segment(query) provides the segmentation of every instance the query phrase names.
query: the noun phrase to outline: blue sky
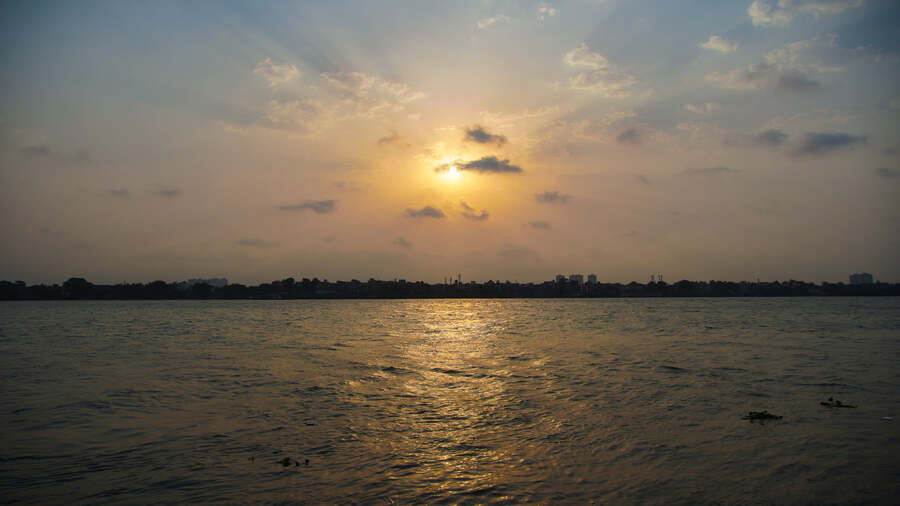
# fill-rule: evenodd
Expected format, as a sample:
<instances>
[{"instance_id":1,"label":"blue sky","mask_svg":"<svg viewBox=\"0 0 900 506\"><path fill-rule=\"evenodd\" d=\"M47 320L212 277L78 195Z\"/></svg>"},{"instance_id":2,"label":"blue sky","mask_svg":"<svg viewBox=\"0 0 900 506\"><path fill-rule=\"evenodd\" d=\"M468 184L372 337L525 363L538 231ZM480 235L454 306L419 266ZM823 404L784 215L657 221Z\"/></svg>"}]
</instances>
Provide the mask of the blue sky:
<instances>
[{"instance_id":1,"label":"blue sky","mask_svg":"<svg viewBox=\"0 0 900 506\"><path fill-rule=\"evenodd\" d=\"M339 2L5 2L0 65L4 77L0 102L0 278L49 283L80 275L99 282L221 276L246 283L287 277L439 279L458 272L468 279L544 280L558 273L585 272L609 281L643 280L660 271L669 279L795 279L839 281L863 269L886 281L899 281L900 89L900 7L896 2L871 0L602 1Z\"/></svg>"}]
</instances>

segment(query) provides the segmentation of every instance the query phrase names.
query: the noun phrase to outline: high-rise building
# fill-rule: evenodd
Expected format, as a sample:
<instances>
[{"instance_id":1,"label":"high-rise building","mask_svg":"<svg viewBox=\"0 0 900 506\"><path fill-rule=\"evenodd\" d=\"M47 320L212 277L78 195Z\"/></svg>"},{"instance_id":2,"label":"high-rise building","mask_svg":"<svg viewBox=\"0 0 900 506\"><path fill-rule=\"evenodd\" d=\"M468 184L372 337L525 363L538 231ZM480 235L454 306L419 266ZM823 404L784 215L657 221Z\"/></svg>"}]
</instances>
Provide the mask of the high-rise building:
<instances>
[{"instance_id":1,"label":"high-rise building","mask_svg":"<svg viewBox=\"0 0 900 506\"><path fill-rule=\"evenodd\" d=\"M571 274L569 277L569 281L577 283L578 285L582 285L584 282L584 278L582 274Z\"/></svg>"},{"instance_id":2,"label":"high-rise building","mask_svg":"<svg viewBox=\"0 0 900 506\"><path fill-rule=\"evenodd\" d=\"M557 283L562 283L566 281L566 276L559 274L555 277L556 284Z\"/></svg>"},{"instance_id":3,"label":"high-rise building","mask_svg":"<svg viewBox=\"0 0 900 506\"><path fill-rule=\"evenodd\" d=\"M873 278L872 274L868 273L856 273L849 276L849 283L853 285L873 284Z\"/></svg>"},{"instance_id":4,"label":"high-rise building","mask_svg":"<svg viewBox=\"0 0 900 506\"><path fill-rule=\"evenodd\" d=\"M588 277L588 284L597 284L597 275L595 274L589 274Z\"/></svg>"}]
</instances>

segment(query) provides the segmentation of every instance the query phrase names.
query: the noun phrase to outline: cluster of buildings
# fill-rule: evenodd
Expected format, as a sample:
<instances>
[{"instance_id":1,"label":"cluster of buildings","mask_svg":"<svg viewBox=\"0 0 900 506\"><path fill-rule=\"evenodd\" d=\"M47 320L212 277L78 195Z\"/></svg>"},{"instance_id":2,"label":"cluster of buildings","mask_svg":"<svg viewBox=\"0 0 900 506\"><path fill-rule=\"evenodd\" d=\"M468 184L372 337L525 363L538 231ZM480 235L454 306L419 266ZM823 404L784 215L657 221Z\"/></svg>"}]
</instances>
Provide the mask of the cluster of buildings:
<instances>
[{"instance_id":1,"label":"cluster of buildings","mask_svg":"<svg viewBox=\"0 0 900 506\"><path fill-rule=\"evenodd\" d=\"M585 284L584 276L581 274L571 274L567 277L564 275L560 274L555 277L555 283L563 283L567 282L574 283L580 286L581 285ZM597 284L597 278L596 274L589 274L587 277L587 284Z\"/></svg>"}]
</instances>

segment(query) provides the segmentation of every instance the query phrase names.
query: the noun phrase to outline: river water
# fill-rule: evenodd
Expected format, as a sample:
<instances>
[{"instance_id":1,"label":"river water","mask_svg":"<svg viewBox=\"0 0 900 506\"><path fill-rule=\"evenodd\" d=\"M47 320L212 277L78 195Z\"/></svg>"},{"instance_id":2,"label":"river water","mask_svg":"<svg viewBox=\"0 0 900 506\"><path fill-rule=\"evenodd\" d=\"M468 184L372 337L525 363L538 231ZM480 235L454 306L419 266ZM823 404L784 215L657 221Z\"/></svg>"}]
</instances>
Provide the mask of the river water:
<instances>
[{"instance_id":1,"label":"river water","mask_svg":"<svg viewBox=\"0 0 900 506\"><path fill-rule=\"evenodd\" d=\"M0 302L0 501L32 503L337 503L894 504L900 495L900 298L774 298L744 299L273 301ZM765 410L784 418L766 422L741 420L747 412ZM830 397L857 408L829 408L819 404Z\"/></svg>"}]
</instances>

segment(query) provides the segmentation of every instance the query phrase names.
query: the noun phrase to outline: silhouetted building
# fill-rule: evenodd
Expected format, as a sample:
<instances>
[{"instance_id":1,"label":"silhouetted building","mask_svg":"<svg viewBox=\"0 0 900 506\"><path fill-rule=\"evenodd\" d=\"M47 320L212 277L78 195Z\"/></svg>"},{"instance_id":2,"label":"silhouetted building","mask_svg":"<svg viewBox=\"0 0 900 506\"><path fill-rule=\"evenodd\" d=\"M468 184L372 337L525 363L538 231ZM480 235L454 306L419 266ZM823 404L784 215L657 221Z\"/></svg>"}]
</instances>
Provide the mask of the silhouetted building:
<instances>
[{"instance_id":1,"label":"silhouetted building","mask_svg":"<svg viewBox=\"0 0 900 506\"><path fill-rule=\"evenodd\" d=\"M576 283L581 286L584 282L584 279L582 274L571 274L569 277L569 281Z\"/></svg>"},{"instance_id":2,"label":"silhouetted building","mask_svg":"<svg viewBox=\"0 0 900 506\"><path fill-rule=\"evenodd\" d=\"M588 277L588 284L597 284L597 278L596 274L589 274Z\"/></svg>"},{"instance_id":3,"label":"silhouetted building","mask_svg":"<svg viewBox=\"0 0 900 506\"><path fill-rule=\"evenodd\" d=\"M566 276L559 274L555 277L556 284L557 283L563 283L567 281L567 280Z\"/></svg>"},{"instance_id":4,"label":"silhouetted building","mask_svg":"<svg viewBox=\"0 0 900 506\"><path fill-rule=\"evenodd\" d=\"M857 273L849 275L849 284L854 285L873 284L873 276L869 273Z\"/></svg>"}]
</instances>

